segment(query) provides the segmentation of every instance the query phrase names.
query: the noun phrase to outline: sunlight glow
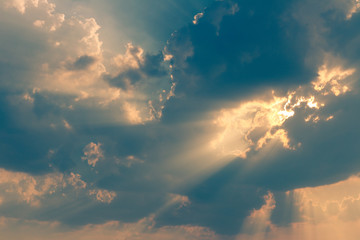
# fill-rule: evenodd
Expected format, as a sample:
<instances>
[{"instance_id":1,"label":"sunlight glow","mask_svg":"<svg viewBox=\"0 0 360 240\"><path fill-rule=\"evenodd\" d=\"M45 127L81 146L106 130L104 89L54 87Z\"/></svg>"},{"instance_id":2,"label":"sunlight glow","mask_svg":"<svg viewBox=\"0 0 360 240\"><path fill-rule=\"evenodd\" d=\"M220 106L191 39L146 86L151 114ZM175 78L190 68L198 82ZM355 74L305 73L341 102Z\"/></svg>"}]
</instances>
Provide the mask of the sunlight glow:
<instances>
[{"instance_id":1,"label":"sunlight glow","mask_svg":"<svg viewBox=\"0 0 360 240\"><path fill-rule=\"evenodd\" d=\"M349 69L345 70L341 67L340 66L332 68L329 69L327 65L323 64L325 65L321 66L318 72L319 77L316 81L312 82L314 89L318 92L322 92L323 95L327 95L331 93L332 93L336 96L338 96L347 92L351 90L348 85L342 84L343 79L344 80L355 73L356 69Z\"/></svg>"},{"instance_id":2,"label":"sunlight glow","mask_svg":"<svg viewBox=\"0 0 360 240\"><path fill-rule=\"evenodd\" d=\"M338 96L351 90L345 80L355 72L355 69L349 69L345 70L339 66L330 68L325 64L319 68L319 77L313 81L310 85L301 86L296 90L288 92L286 96L279 97L275 95L275 90L272 91L272 97L267 100L252 100L242 103L239 107L231 109L222 109L214 120L214 124L221 129L215 138L210 143L211 147L220 151L224 156L230 155L242 158L247 158L248 153L253 150L258 151L271 141L276 140L280 142L285 149L296 150L296 147L301 145L301 143L292 144L287 132L283 125L286 121L295 116L297 109L303 109L310 114L304 118L305 122L317 123L321 120L327 121L331 120L334 116L329 116L323 117L319 115L321 110L325 105L326 100L323 96Z\"/></svg>"}]
</instances>

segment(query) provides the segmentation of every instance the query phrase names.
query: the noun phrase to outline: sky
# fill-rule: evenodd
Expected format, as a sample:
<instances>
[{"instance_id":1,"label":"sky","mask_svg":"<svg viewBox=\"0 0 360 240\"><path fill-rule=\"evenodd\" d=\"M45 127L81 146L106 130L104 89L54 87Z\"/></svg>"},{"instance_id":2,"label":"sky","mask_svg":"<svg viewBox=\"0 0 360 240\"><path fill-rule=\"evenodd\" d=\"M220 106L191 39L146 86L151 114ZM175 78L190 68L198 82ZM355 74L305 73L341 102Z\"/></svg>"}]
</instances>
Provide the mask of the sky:
<instances>
[{"instance_id":1,"label":"sky","mask_svg":"<svg viewBox=\"0 0 360 240\"><path fill-rule=\"evenodd\" d=\"M271 1L249 0L131 0L0 0L0 239L45 240L96 240L170 240L358 240L360 236L360 128L357 121L360 116L360 2L356 0L275 0Z\"/></svg>"}]
</instances>

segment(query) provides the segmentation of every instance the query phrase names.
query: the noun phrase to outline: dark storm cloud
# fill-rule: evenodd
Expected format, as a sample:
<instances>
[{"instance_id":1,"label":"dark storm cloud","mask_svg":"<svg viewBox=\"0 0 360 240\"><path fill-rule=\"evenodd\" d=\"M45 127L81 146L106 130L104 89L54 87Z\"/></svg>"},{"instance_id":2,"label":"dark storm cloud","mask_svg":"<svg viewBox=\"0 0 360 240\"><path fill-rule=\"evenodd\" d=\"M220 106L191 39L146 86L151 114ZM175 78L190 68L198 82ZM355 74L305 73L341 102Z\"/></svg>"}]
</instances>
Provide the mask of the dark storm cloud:
<instances>
[{"instance_id":1,"label":"dark storm cloud","mask_svg":"<svg viewBox=\"0 0 360 240\"><path fill-rule=\"evenodd\" d=\"M315 77L318 66L323 63L317 61L309 63L308 59L317 57L319 50L314 50L310 33L304 24L299 23L292 12L296 1L279 1L270 2L258 1L218 1L206 9L203 16L196 25L190 24L174 33L166 46L167 53L173 55L172 64L172 74L177 85L175 92L176 97L167 102L163 117L163 122L176 121L187 121L196 117L202 113L226 106L226 104L244 99L267 88L281 88L286 91L289 87L307 83Z\"/></svg>"},{"instance_id":2,"label":"dark storm cloud","mask_svg":"<svg viewBox=\"0 0 360 240\"><path fill-rule=\"evenodd\" d=\"M309 48L309 37L306 33L306 29L295 21L289 9L294 1L273 1L269 2L259 1L218 1L204 11L204 17L200 19L196 25L189 25L174 33L167 46L168 52L174 55L173 64L174 68L173 73L177 85L176 94L205 98L236 99L264 86L289 86L307 82L316 75L316 66L308 66L305 62Z\"/></svg>"}]
</instances>

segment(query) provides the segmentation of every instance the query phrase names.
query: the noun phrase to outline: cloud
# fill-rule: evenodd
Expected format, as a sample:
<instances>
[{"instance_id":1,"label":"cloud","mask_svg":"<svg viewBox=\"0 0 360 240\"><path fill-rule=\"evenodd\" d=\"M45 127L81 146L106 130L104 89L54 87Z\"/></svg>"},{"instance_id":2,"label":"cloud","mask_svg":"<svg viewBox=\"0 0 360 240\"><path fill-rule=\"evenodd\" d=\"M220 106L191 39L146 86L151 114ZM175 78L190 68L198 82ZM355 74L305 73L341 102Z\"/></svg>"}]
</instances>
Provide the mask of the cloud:
<instances>
[{"instance_id":1,"label":"cloud","mask_svg":"<svg viewBox=\"0 0 360 240\"><path fill-rule=\"evenodd\" d=\"M184 191L192 203L189 211L177 215L172 214L161 216L160 224L169 223L177 224L187 222L201 224L209 227L219 233L228 234L234 234L238 232L250 214L250 209L261 209L262 203L261 194L265 195L267 190L276 191L275 198L280 197L281 208L285 208L281 213L286 213L286 206L291 209L281 198L281 192L299 187L311 185L315 186L337 181L359 171L356 161L349 153L353 154L356 150L353 136L348 139L347 149L337 147L337 134L344 134L341 141L346 141L342 120L351 118L344 116L342 110L344 105L338 106L343 100L345 105L351 102L356 103L358 84L356 83L357 75L356 70L344 68L339 61L333 59L329 56L325 64L319 67L319 75L310 82L294 89L290 89L282 95L278 96L274 92L266 91L246 100L240 101L239 106L212 112L207 115L208 121L202 120L201 124L210 134L198 146L207 147L206 151L213 153L208 155L197 155L194 160L185 162L191 166L186 170L191 172L198 161L202 165L209 165L213 158L225 165L193 187ZM348 130L355 134L352 123L347 123ZM286 220L288 224L298 219L289 216ZM322 138L330 133L334 134L326 141ZM344 159L353 167L343 166ZM227 199L237 199L237 206ZM228 211L236 212L233 217L229 217ZM277 216L280 210L272 208ZM327 171L316 171L325 167ZM246 196L242 196L242 192L247 192ZM226 159L233 159L228 163ZM354 110L349 110L355 115ZM268 219L272 216L269 212ZM187 155L183 158L191 158Z\"/></svg>"},{"instance_id":2,"label":"cloud","mask_svg":"<svg viewBox=\"0 0 360 240\"><path fill-rule=\"evenodd\" d=\"M47 1L10 1L0 9L1 31L5 33L0 40L0 145L2 173L0 204L0 215L21 219L37 219L43 224L57 225L40 239L52 234L70 239L82 235L97 238L104 231L114 238L120 236L136 239L233 239L240 232L239 238L285 237L289 229L297 233L299 226L309 229L313 226L327 229L326 219L337 217L335 223L351 222L356 225L359 197L355 194L325 203L308 198L309 188L337 182L359 172L357 127L359 95L357 41L358 13L348 1L267 1L216 1L204 10L198 9L188 16L188 24L173 33L163 51L148 51L136 42L128 43L122 51L112 51L105 36L101 18L85 17L60 8ZM313 219L305 210L319 215ZM64 226L77 228L66 232Z\"/></svg>"},{"instance_id":3,"label":"cloud","mask_svg":"<svg viewBox=\"0 0 360 240\"><path fill-rule=\"evenodd\" d=\"M356 221L360 219L359 204L359 194L357 187L359 184L359 176L351 176L350 178L333 184L322 186L297 189L287 193L287 198L294 198L295 202L294 205L298 210L301 221L321 223L330 219L335 219L346 222Z\"/></svg>"},{"instance_id":4,"label":"cloud","mask_svg":"<svg viewBox=\"0 0 360 240\"><path fill-rule=\"evenodd\" d=\"M61 174L54 174L53 176L49 175L44 177L35 178L29 175L21 173L17 173L6 171L5 169L1 169L1 173L2 197L2 201L11 200L7 198L12 195L16 195L14 197L29 204L33 206L40 206L40 200L44 195L48 194L52 194L61 184L63 177Z\"/></svg>"},{"instance_id":5,"label":"cloud","mask_svg":"<svg viewBox=\"0 0 360 240\"><path fill-rule=\"evenodd\" d=\"M70 70L76 71L77 70L85 70L94 63L95 63L96 59L90 56L84 55L82 56L80 56L76 61L71 64L69 64L67 68Z\"/></svg>"},{"instance_id":6,"label":"cloud","mask_svg":"<svg viewBox=\"0 0 360 240\"><path fill-rule=\"evenodd\" d=\"M104 157L103 152L101 148L101 143L94 143L92 142L85 146L84 150L84 155L82 158L82 160L87 161L90 166L95 167L96 163Z\"/></svg>"},{"instance_id":7,"label":"cloud","mask_svg":"<svg viewBox=\"0 0 360 240\"><path fill-rule=\"evenodd\" d=\"M0 169L1 174L0 185L0 194L1 198L0 211L4 211L4 208L15 205L22 206L23 203L27 204L32 208L38 209L42 207L45 208L57 202L53 197L61 198L65 201L73 201L75 200L74 196L81 194L84 196L90 195L95 195L96 200L102 203L111 203L116 196L116 192L103 189L98 189L88 185L82 178L80 174L71 172L69 174L57 173L51 173L41 176L33 176L25 173L8 171L4 169Z\"/></svg>"},{"instance_id":8,"label":"cloud","mask_svg":"<svg viewBox=\"0 0 360 240\"><path fill-rule=\"evenodd\" d=\"M203 13L199 13L194 16L193 24L197 24L199 20L199 19L203 17Z\"/></svg>"},{"instance_id":9,"label":"cloud","mask_svg":"<svg viewBox=\"0 0 360 240\"><path fill-rule=\"evenodd\" d=\"M243 158L247 158L248 153L253 150L257 151L267 145L271 140L276 139L287 149L295 150L301 146L301 142L290 143L287 130L286 131L283 124L292 119L301 108L304 114L309 114L304 118L305 122L310 122L317 123L320 121L329 121L335 117L330 114L319 114L324 107L335 97L346 94L351 91L351 79L356 70L354 69L344 69L340 66L329 67L326 63L318 69L318 77L312 81L309 85L304 85L295 90L289 90L285 96L281 97L272 92L271 96L264 100L255 99L243 102L239 107L231 109L222 109L216 116L215 124L223 129L211 143L214 148L226 155L232 155Z\"/></svg>"},{"instance_id":10,"label":"cloud","mask_svg":"<svg viewBox=\"0 0 360 240\"><path fill-rule=\"evenodd\" d=\"M196 25L189 25L174 33L167 46L168 53L172 55L172 73L176 84L175 97L166 104L163 117L163 123L179 124L181 122L203 121L213 116L216 128L214 132L212 144L224 158L229 155L240 157L215 175L220 189L227 186L226 175L233 173L231 182L236 182L240 188L244 185L254 185L263 190L285 191L299 187L314 186L336 182L358 172L359 166L353 156L357 156L356 125L351 119L357 119L358 77L357 66L341 48L333 48L334 39L328 35L333 30L356 22L357 12L349 19L345 18L350 6L347 1L342 7L336 0L330 3L321 3L315 7L310 3L290 2L286 4L273 4L270 11L264 12L267 7L235 0L240 10L220 18L218 25L212 22L210 7ZM238 214L237 222L233 221L225 228L218 222L199 218L204 212L193 210L191 219L199 217L197 221L218 231L235 232L247 213ZM196 192L212 187L208 192L215 192L213 178L209 177L189 194L190 201L196 205ZM216 201L206 194L199 202L199 209L207 204L213 212L220 209ZM213 4L213 10L229 8L235 4L224 1ZM312 26L306 25L304 20L313 19L316 24ZM309 11L313 6L314 10L303 18L298 14ZM344 37L344 44L355 40L350 37ZM269 25L254 25L258 22L269 22ZM243 208L260 208L254 204ZM355 36L357 32L354 27L349 27ZM226 44L221 43L223 33L226 40ZM221 195L225 199L230 198L231 194ZM301 35L295 40L289 36ZM276 94L271 94L269 88L274 90ZM215 34L217 25L219 36ZM357 53L349 50L347 54ZM269 16L281 16L273 19ZM273 36L270 41L266 36ZM287 219L289 223L295 219ZM229 24L236 20L236 24ZM258 199L258 195L251 199ZM254 49L253 53L247 50Z\"/></svg>"},{"instance_id":11,"label":"cloud","mask_svg":"<svg viewBox=\"0 0 360 240\"><path fill-rule=\"evenodd\" d=\"M254 209L249 216L248 216L243 225L243 230L240 232L249 233L256 233L269 231L273 226L272 225L270 218L273 210L276 206L276 200L275 202L274 196L270 191L268 194L264 196L265 204L259 209Z\"/></svg>"},{"instance_id":12,"label":"cloud","mask_svg":"<svg viewBox=\"0 0 360 240\"><path fill-rule=\"evenodd\" d=\"M79 174L75 174L71 172L69 178L68 176L68 180L67 180L70 185L71 185L76 189L82 189L86 188L87 184L82 180L81 179L81 175Z\"/></svg>"},{"instance_id":13,"label":"cloud","mask_svg":"<svg viewBox=\"0 0 360 240\"><path fill-rule=\"evenodd\" d=\"M315 76L316 66L308 66L305 61L310 47L303 27L298 24L286 8L292 5L292 1L286 3L279 1L272 3L271 7L263 3L253 3L242 1L218 1L206 9L203 16L196 25L188 25L173 34L166 48L169 54L173 55L173 74L177 87L174 94L185 95L198 98L205 98L234 99L239 98L261 87L289 86L307 82ZM266 24L259 24L266 21Z\"/></svg>"},{"instance_id":14,"label":"cloud","mask_svg":"<svg viewBox=\"0 0 360 240\"><path fill-rule=\"evenodd\" d=\"M103 203L108 203L108 204L112 202L116 196L116 193L112 191L104 190L90 190L89 193L91 195L95 195L97 200Z\"/></svg>"},{"instance_id":15,"label":"cloud","mask_svg":"<svg viewBox=\"0 0 360 240\"><path fill-rule=\"evenodd\" d=\"M139 47L134 47L130 42L123 59L121 54L114 52L104 52L104 43L100 36L100 26L94 18L86 18L80 15L72 14L65 14L58 11L55 4L47 1L9 1L1 8L2 18L6 20L12 27L11 31L4 27L3 31L8 32L7 37L2 39L0 51L6 59L0 59L0 64L3 86L14 91L40 92L44 95L62 95L63 99L56 99L54 105L63 105L67 104L69 108L91 109L87 114L91 115L95 108L101 111L109 111L109 118L114 122L121 122L131 124L137 124L158 119L157 115L161 112L163 104L159 99L159 95L170 90L167 67L163 60L162 54L152 54L146 53ZM133 121L128 117L128 105L139 112L139 121ZM114 116L110 116L113 109L119 109ZM21 43L17 44L11 39L21 39ZM15 48L15 45L23 46L24 49ZM11 78L17 81L7 81ZM114 81L114 86L108 84ZM17 55L13 59L8 57ZM114 79L109 82L105 79Z\"/></svg>"},{"instance_id":16,"label":"cloud","mask_svg":"<svg viewBox=\"0 0 360 240\"><path fill-rule=\"evenodd\" d=\"M322 239L325 235L327 239L335 239L341 237L348 239L353 239L358 233L350 228L346 228L358 224L359 215L358 204L359 190L358 192L359 176L353 176L345 180L333 184L315 187L310 187L298 189L286 192L285 197L289 207L284 214L293 214L292 223L289 223L289 220L285 220L286 216L281 214L277 215L276 217L272 218L272 222L279 224L278 220L284 220L289 224L285 226L272 225L271 230L267 232L266 236L270 239L286 239L291 238L296 239L307 236L311 232L317 232L317 235L312 238L317 239ZM284 204L277 204L276 208L283 208ZM247 239L243 234L239 239ZM248 238L257 238L256 234Z\"/></svg>"},{"instance_id":17,"label":"cloud","mask_svg":"<svg viewBox=\"0 0 360 240\"><path fill-rule=\"evenodd\" d=\"M136 164L140 164L144 163L144 161L132 155L128 156L124 158L121 158L115 157L115 162L118 164L129 168Z\"/></svg>"},{"instance_id":18,"label":"cloud","mask_svg":"<svg viewBox=\"0 0 360 240\"><path fill-rule=\"evenodd\" d=\"M156 92L157 96L149 100L149 108L156 110L151 114L157 118L158 112L161 112L163 103L167 100L161 96L167 93L168 85L161 83L161 79L166 79L167 84L170 79L167 65L165 63L163 53L153 54L145 54L143 49L137 46L134 46L130 43L127 44L126 53L123 55L116 55L113 59L118 69L115 75L108 74L103 77L110 85L126 91L133 91L139 87L146 87L148 91L153 89L154 85L164 89ZM128 109L129 103L127 103L124 107ZM138 123L142 121L134 121ZM134 122L131 119L130 122Z\"/></svg>"},{"instance_id":19,"label":"cloud","mask_svg":"<svg viewBox=\"0 0 360 240\"><path fill-rule=\"evenodd\" d=\"M115 52L110 55L104 55L103 42L100 38L100 27L94 18L86 18L76 14L61 13L54 3L46 1L9 1L5 5L1 4L1 21L5 23L0 26L5 37L0 39L0 60L1 110L1 140L2 158L1 165L14 170L42 173L52 171L49 165L62 170L67 170L81 160L81 151L85 145L91 141L87 132L78 133L85 125L130 124L140 124L158 119L166 98L159 102L159 95L167 96L167 89L171 85L164 75L161 55L151 55L144 53L144 64L141 68L142 73L154 76L164 76L163 80L153 79L159 86L152 81L133 87L127 92L111 86L102 78L104 73L114 75L129 68L126 62L117 63L112 60L120 54ZM49 159L48 154L49 149L54 149L54 153ZM79 144L74 144L75 139L85 139ZM155 60L153 68L150 62ZM151 90L147 90L147 86L152 86ZM21 153L14 149L22 149ZM128 155L137 155L132 152ZM70 154L74 150L75 155Z\"/></svg>"},{"instance_id":20,"label":"cloud","mask_svg":"<svg viewBox=\"0 0 360 240\"><path fill-rule=\"evenodd\" d=\"M188 225L171 227L171 226L156 229L153 227L155 222L152 216L141 219L134 223L124 223L116 221L112 221L102 224L86 225L79 229L70 231L64 230L62 225L57 222L28 220L24 221L20 219L2 217L0 221L0 228L5 237L13 239L24 238L30 240L35 239L39 240L46 239L87 239L98 239L100 238L106 240L115 239L126 240L149 239L164 240L168 239L185 240L209 240L220 239L214 232L206 228L199 226L194 226ZM20 231L13 231L13 229L17 229Z\"/></svg>"}]
</instances>

